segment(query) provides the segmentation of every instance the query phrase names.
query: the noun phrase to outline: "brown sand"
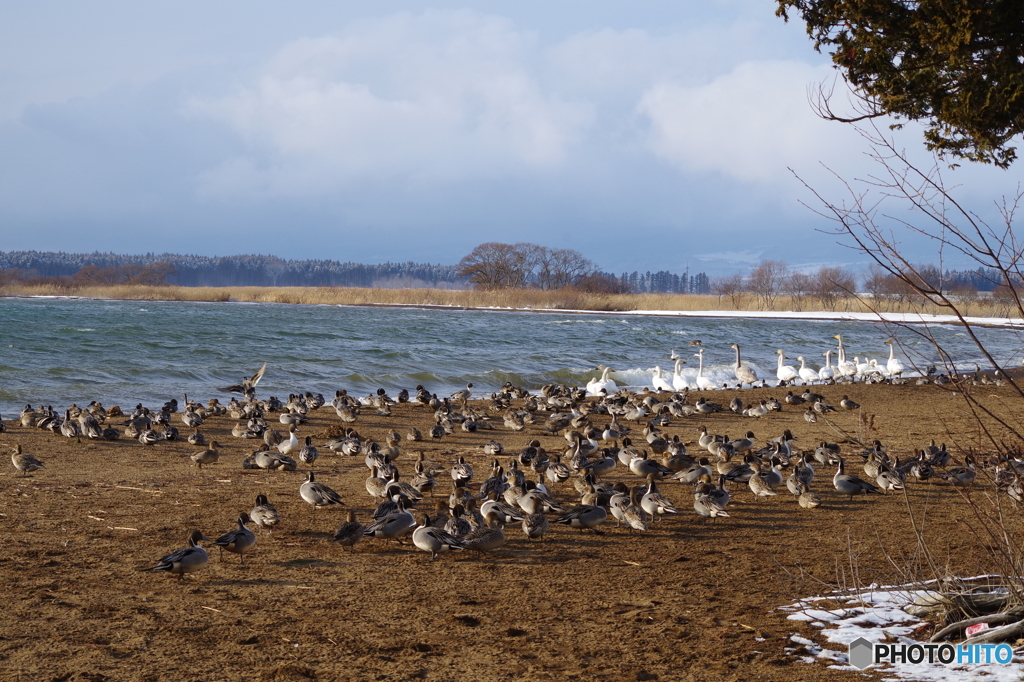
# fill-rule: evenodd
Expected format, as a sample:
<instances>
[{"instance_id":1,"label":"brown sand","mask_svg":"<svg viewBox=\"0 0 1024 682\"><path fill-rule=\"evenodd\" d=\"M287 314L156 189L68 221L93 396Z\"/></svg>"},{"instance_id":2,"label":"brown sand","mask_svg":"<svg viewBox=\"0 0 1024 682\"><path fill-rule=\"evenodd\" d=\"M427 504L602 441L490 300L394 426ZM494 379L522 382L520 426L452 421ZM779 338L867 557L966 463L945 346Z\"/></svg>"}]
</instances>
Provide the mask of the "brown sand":
<instances>
[{"instance_id":1,"label":"brown sand","mask_svg":"<svg viewBox=\"0 0 1024 682\"><path fill-rule=\"evenodd\" d=\"M824 505L815 511L800 510L786 491L756 504L745 486L733 485L732 518L705 525L696 520L688 488L673 482L661 486L683 511L636 536L608 522L603 537L555 525L543 543L527 543L518 525L506 527L509 543L490 558L452 552L433 562L413 547L368 538L347 552L329 540L344 516L337 507L313 511L297 494L305 473L244 471L239 464L248 443L229 436L233 421L225 417L209 421L202 431L225 445L221 462L198 471L186 456L197 450L183 442L162 442L147 450L132 440L81 444L9 421L1 451L18 442L47 467L22 479L5 458L0 480L0 572L7 613L0 626L0 678L7 680L567 680L826 680L863 678L818 664L803 664L784 652L792 632L822 641L815 629L785 619L777 607L845 582L888 583L898 578L885 553L902 569L911 564L914 544L902 496L843 498L831 488L831 472L819 469L815 485ZM935 386L854 386L822 389L836 404L846 392L874 416L874 432L858 429L858 413L835 414L835 423L852 433L880 439L897 455L936 440L968 444L977 431L958 398ZM908 486L937 562L962 576L996 569L985 545L968 531L976 519L957 491L940 481ZM257 493L266 493L284 518L273 535L262 535L242 566L235 555L226 555L182 581L168 574L139 572L183 543L190 527L214 537L232 528L239 511L249 510ZM534 426L519 435L502 427L498 416L495 431L459 432L440 441L404 442L399 466L408 473L417 450L445 465L467 453L481 482L490 460L479 447L494 437L511 453L536 437L550 450L564 449L565 441ZM755 421L728 414L675 420L664 433L694 440L698 425L735 436L751 428L763 442L790 427L805 448L838 437L825 423L806 424L800 408L786 406L783 412ZM363 484L369 473L361 458L346 458L321 448L317 478L341 493L365 523L372 506ZM387 429L430 428L430 409L406 404L384 419L368 408L353 427L381 442ZM329 407L317 413L298 435L312 435L340 422ZM783 390L714 393L724 405L736 394L748 401ZM566 503L578 499L568 482L555 491ZM843 445L855 473L861 473L855 446ZM620 464L610 479L637 482ZM1012 401L1008 388L984 390ZM438 491L448 492L448 480L441 474Z\"/></svg>"}]
</instances>

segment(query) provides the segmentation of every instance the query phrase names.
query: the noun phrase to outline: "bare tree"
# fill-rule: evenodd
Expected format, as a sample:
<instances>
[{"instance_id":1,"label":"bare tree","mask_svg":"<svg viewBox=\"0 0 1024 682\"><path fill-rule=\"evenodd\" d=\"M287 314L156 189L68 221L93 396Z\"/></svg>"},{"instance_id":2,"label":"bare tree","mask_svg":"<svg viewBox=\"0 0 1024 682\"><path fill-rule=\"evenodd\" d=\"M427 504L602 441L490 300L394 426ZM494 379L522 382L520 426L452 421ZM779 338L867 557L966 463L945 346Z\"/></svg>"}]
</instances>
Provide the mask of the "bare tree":
<instances>
[{"instance_id":1,"label":"bare tree","mask_svg":"<svg viewBox=\"0 0 1024 682\"><path fill-rule=\"evenodd\" d=\"M782 293L789 297L790 304L793 310L798 312L803 310L806 300L813 292L815 282L812 277L800 272L794 272L783 282L782 289Z\"/></svg>"},{"instance_id":2,"label":"bare tree","mask_svg":"<svg viewBox=\"0 0 1024 682\"><path fill-rule=\"evenodd\" d=\"M743 300L745 293L745 280L742 274L738 273L727 277L717 278L712 282L711 291L719 298L719 302L724 297L728 298L733 308L739 308Z\"/></svg>"},{"instance_id":3,"label":"bare tree","mask_svg":"<svg viewBox=\"0 0 1024 682\"><path fill-rule=\"evenodd\" d=\"M490 242L475 247L472 252L463 258L459 264L459 276L468 278L471 283L482 289L497 289L522 287L527 285L537 261L539 247L533 244L525 243L510 244Z\"/></svg>"},{"instance_id":4,"label":"bare tree","mask_svg":"<svg viewBox=\"0 0 1024 682\"><path fill-rule=\"evenodd\" d=\"M538 286L542 289L560 289L572 286L577 286L584 278L596 270L596 266L579 252L571 249L550 249L546 247L538 247L537 256L537 269L536 276Z\"/></svg>"},{"instance_id":5,"label":"bare tree","mask_svg":"<svg viewBox=\"0 0 1024 682\"><path fill-rule=\"evenodd\" d=\"M762 260L751 272L747 280L747 289L755 295L760 310L773 310L776 300L789 276L789 268L784 262L775 260Z\"/></svg>"},{"instance_id":6,"label":"bare tree","mask_svg":"<svg viewBox=\"0 0 1024 682\"><path fill-rule=\"evenodd\" d=\"M840 267L828 266L820 268L811 278L810 290L821 306L827 310L834 311L841 300L852 297L855 292L856 282L855 278Z\"/></svg>"}]
</instances>

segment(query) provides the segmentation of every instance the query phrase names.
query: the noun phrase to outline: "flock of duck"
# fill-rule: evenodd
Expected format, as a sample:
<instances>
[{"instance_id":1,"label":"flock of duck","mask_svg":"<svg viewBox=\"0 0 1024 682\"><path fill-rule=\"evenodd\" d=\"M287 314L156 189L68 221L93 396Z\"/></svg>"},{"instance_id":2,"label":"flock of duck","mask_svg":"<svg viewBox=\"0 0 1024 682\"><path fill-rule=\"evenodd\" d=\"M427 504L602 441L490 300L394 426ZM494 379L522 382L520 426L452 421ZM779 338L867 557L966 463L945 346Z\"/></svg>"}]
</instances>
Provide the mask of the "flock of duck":
<instances>
[{"instance_id":1,"label":"flock of duck","mask_svg":"<svg viewBox=\"0 0 1024 682\"><path fill-rule=\"evenodd\" d=\"M289 396L288 401L256 398L256 387L266 371L266 363L256 374L222 390L242 394L223 406L215 397L204 405L184 397L183 405L172 399L157 411L139 406L129 414L93 402L85 408L69 407L62 418L50 408L25 407L20 416L21 427L47 429L74 440L115 440L123 435L112 423L121 416L125 435L136 438L145 447L182 437L172 422L177 419L190 431L186 441L202 449L189 458L199 468L219 462L222 447L201 432L205 420L225 415L237 421L231 435L256 444L241 466L272 471L294 471L304 464L310 468L297 493L313 509L346 504L340 494L317 479L313 469L321 448L350 457L361 456L369 472L364 487L376 506L368 523L359 522L353 509L332 538L345 549L371 537L402 542L407 537L432 560L447 551L491 552L506 544L505 527L519 523L527 539L542 541L553 523L601 534L600 526L611 520L633 533L643 533L666 515L679 515L685 510L662 492L660 484L671 481L691 487L692 512L704 522L727 517L735 486L747 486L756 501L789 491L801 508L814 509L822 503L815 491L823 470L834 468L831 487L848 497L901 491L909 482L941 477L956 487L973 486L977 473L973 457L955 468L945 445L930 444L906 459L891 456L878 440L844 457L838 444L824 442L800 452L789 429L762 442L749 430L741 438L713 434L703 425L692 443L662 431L673 419L727 412L758 418L788 407L801 406L809 423L838 410L824 396L809 389L745 406L739 396L723 407L701 395L691 402L690 387L664 383L639 393L617 389L604 367L602 376L583 389L550 384L534 394L508 383L485 400L471 401L473 385L440 400L421 386L391 398L384 389L359 400L339 389L331 402L309 392ZM416 404L433 411L434 425L426 436L439 441L458 430L469 433L496 430L498 418L509 432L520 433L533 425L552 435L563 434L565 448L545 448L534 439L517 452L508 452L496 438L484 443L479 453L492 458L482 481L465 453L449 465L427 460L422 449L408 471L398 469L403 439L413 448L425 438L415 427L402 434L392 429L381 443L363 437L351 426L365 410L390 417L394 404ZM252 509L239 515L234 529L212 540L196 529L188 533L186 546L159 559L149 570L184 576L206 567L209 558L203 542L243 557L257 544L256 532L272 532L282 517L265 494L259 494ZM833 369L826 352L826 367L818 371L784 366L785 354L779 350L778 384L851 381L862 375L855 363L848 363L839 334L838 365ZM312 411L333 409L340 421L320 448L296 435ZM995 479L1014 500L1024 501L1024 491L1013 467L999 466ZM44 463L15 444L11 462L22 477L44 468ZM741 362L740 348L734 343L736 380L742 385L756 385L759 377ZM889 380L900 378L903 365L891 355L884 371ZM862 461L863 477L849 472L847 459ZM623 469L636 478L633 484L611 478ZM850 411L861 407L844 396L838 409ZM567 485L578 494L578 502L565 504ZM275 420L286 429L285 434L272 428ZM702 363L704 350L695 340ZM436 496L447 485L447 496Z\"/></svg>"}]
</instances>

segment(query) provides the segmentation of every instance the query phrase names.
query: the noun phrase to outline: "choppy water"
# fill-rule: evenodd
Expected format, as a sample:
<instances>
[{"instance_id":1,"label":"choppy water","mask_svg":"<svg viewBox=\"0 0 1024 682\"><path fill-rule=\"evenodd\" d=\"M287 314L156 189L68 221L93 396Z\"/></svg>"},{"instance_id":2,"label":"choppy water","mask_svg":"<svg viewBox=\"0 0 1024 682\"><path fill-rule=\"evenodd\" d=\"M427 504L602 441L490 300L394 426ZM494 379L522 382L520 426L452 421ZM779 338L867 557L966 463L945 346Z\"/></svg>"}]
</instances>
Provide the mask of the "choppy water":
<instances>
[{"instance_id":1,"label":"choppy water","mask_svg":"<svg viewBox=\"0 0 1024 682\"><path fill-rule=\"evenodd\" d=\"M0 299L0 415L13 417L25 403L60 405L100 400L107 405L157 405L184 392L203 400L218 394L214 390L252 374L265 360L270 364L258 394L281 396L307 390L330 397L338 387L361 396L383 387L391 392L421 384L437 394L448 394L470 382L482 396L508 381L534 390L551 381L582 386L597 375L596 366L603 363L617 370L612 376L619 386L649 386L656 364L672 379L671 347L688 359L682 375L694 382L698 362L686 344L700 338L706 348L704 374L719 383L733 380L731 342L740 343L745 361L764 377L774 378L778 347L791 358L804 354L810 366L820 367L824 351L835 347L834 335L841 332L849 354L886 360L888 329L879 323L520 313L488 311L225 303L102 301L55 299ZM930 326L960 367L988 366L965 333L954 326ZM1018 331L985 328L979 332L1000 363L1017 366L1023 345ZM899 332L904 358L921 366L939 359L932 345L905 329Z\"/></svg>"}]
</instances>

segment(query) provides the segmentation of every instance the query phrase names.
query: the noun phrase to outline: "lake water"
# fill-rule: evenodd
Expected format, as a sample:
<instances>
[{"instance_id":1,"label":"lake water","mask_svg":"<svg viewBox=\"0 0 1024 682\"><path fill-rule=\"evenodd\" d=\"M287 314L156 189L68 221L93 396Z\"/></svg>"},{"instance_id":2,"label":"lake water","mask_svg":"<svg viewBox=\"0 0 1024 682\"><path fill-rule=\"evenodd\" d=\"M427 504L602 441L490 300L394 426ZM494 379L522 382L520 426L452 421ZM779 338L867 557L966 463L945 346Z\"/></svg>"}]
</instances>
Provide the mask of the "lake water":
<instances>
[{"instance_id":1,"label":"lake water","mask_svg":"<svg viewBox=\"0 0 1024 682\"><path fill-rule=\"evenodd\" d=\"M649 386L656 365L672 378L671 348L688 359L682 375L693 382L698 363L687 343L701 338L705 349L705 374L719 383L733 380L731 342L740 343L745 361L763 377L775 379L776 349L784 349L791 365L802 354L815 369L824 363L823 352L835 348L834 334L842 333L849 356L874 357L884 366L889 348L883 343L894 331L879 323L769 319L594 315L467 310L226 303L107 301L40 299L0 299L0 415L11 419L26 403L62 406L99 400L106 404L157 406L184 393L202 401L219 394L214 390L254 373L265 360L270 365L258 391L261 396L310 391L331 397L339 387L361 396L384 386L390 393L419 384L442 396L473 382L477 395L487 395L506 381L534 390L553 382L582 386L598 374L597 365L611 366L618 386ZM962 369L989 365L959 327L937 325L899 330L899 356L921 368L940 359L921 332L934 333ZM986 327L978 332L1001 364L1019 366L1022 344L1018 331Z\"/></svg>"}]
</instances>

